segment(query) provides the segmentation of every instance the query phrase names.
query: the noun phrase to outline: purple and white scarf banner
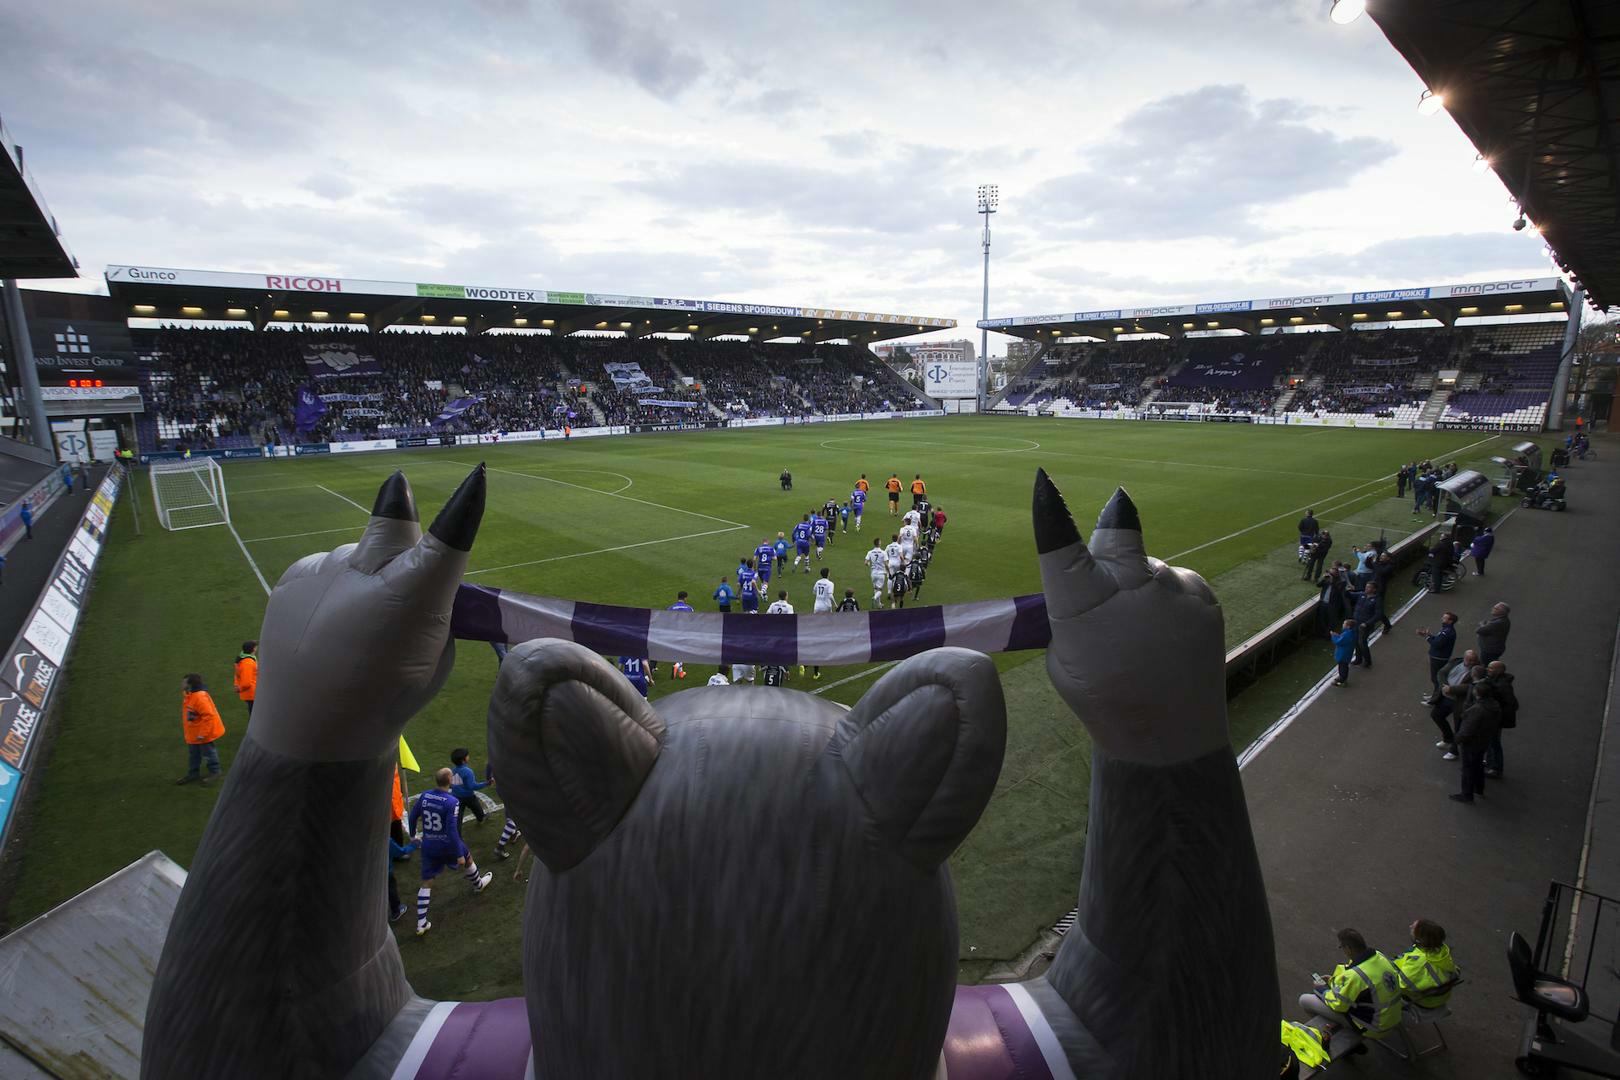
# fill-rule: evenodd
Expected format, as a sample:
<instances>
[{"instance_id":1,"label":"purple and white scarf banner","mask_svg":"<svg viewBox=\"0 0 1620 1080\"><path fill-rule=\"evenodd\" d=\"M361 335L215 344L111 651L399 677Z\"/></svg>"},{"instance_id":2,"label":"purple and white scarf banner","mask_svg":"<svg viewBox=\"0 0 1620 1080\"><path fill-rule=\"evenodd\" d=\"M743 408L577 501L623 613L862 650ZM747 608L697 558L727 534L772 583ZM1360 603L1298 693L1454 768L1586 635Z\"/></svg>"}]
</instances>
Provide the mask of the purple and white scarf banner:
<instances>
[{"instance_id":1,"label":"purple and white scarf banner","mask_svg":"<svg viewBox=\"0 0 1620 1080\"><path fill-rule=\"evenodd\" d=\"M936 647L953 646L989 653L1046 648L1051 638L1044 596L1039 594L942 606L922 606L844 614L828 613L793 615L688 612L616 606L530 595L465 583L459 587L452 614L452 635L460 639L514 644L538 638L567 639L602 654L655 660L721 664L853 664L904 659Z\"/></svg>"}]
</instances>

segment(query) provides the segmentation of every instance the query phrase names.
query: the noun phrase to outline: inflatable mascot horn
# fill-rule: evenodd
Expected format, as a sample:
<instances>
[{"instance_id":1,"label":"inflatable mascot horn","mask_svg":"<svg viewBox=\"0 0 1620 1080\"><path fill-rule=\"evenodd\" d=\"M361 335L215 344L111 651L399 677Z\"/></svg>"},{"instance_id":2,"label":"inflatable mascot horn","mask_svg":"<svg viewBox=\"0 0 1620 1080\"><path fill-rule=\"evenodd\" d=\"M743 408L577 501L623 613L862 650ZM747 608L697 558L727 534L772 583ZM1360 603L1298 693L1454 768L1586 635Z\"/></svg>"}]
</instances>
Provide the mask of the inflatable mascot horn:
<instances>
[{"instance_id":1,"label":"inflatable mascot horn","mask_svg":"<svg viewBox=\"0 0 1620 1080\"><path fill-rule=\"evenodd\" d=\"M1225 717L1222 613L1199 576L1146 556L1138 513L1122 490L1105 506L1088 546L1044 471L1035 478L1034 527L1052 633L1048 673L1093 738L1090 814L1077 921L1045 975L1014 985L955 986L958 930L946 859L981 816L1003 762L1006 708L990 659L963 649L934 649L898 664L852 709L781 687L703 687L648 703L602 658L575 644L543 639L515 647L502 666L489 711L489 751L511 811L540 860L529 886L523 929L524 1000L430 1003L411 993L384 910L388 794L400 732L443 683L452 663L449 611L482 515L485 479L480 466L422 535L408 485L398 472L384 484L361 542L296 562L272 593L260 639L263 676L253 719L195 859L164 948L146 1021L143 1077L322 1077L525 1080L703 1077L907 1080L1016 1078L1265 1078L1277 1065L1278 994L1267 905Z\"/></svg>"}]
</instances>

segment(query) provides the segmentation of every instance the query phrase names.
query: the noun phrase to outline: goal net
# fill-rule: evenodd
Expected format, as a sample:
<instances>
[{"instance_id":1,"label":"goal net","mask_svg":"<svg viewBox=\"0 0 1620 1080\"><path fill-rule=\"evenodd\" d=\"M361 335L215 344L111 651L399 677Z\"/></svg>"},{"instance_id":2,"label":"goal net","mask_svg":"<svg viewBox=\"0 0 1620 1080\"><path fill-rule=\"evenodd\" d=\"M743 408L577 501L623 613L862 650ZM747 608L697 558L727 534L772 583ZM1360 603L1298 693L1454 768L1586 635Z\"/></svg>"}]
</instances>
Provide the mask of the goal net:
<instances>
[{"instance_id":1,"label":"goal net","mask_svg":"<svg viewBox=\"0 0 1620 1080\"><path fill-rule=\"evenodd\" d=\"M222 470L213 458L201 458L196 460L154 463L149 467L154 504L160 524L171 531L230 523L229 510Z\"/></svg>"}]
</instances>

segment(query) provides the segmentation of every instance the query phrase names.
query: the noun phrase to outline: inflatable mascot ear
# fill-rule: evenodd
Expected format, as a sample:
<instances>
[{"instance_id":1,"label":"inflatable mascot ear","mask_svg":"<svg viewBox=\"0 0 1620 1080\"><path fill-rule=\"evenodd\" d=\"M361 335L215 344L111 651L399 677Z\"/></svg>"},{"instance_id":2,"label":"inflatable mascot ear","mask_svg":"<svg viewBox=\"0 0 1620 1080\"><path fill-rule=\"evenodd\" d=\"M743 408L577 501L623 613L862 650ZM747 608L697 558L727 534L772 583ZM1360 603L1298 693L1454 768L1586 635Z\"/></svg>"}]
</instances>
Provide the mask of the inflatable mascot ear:
<instances>
[{"instance_id":1,"label":"inflatable mascot ear","mask_svg":"<svg viewBox=\"0 0 1620 1080\"><path fill-rule=\"evenodd\" d=\"M525 841L549 870L560 873L574 867L608 836L635 797L657 759L665 733L664 722L637 690L597 654L569 641L539 640L514 647L505 658L491 701L488 728L490 757L513 820L521 822Z\"/></svg>"},{"instance_id":2,"label":"inflatable mascot ear","mask_svg":"<svg viewBox=\"0 0 1620 1080\"><path fill-rule=\"evenodd\" d=\"M538 640L513 649L502 666L489 713L491 760L505 797L543 863L531 878L524 925L524 978L536 1074L552 1080L660 1076L838 1077L901 1080L934 1076L951 1009L957 962L956 912L944 861L975 824L993 791L1005 748L1005 706L993 662L965 649L940 649L909 659L888 672L852 711L795 690L759 687L694 688L660 700L657 712L603 659L575 644Z\"/></svg>"},{"instance_id":3,"label":"inflatable mascot ear","mask_svg":"<svg viewBox=\"0 0 1620 1080\"><path fill-rule=\"evenodd\" d=\"M919 656L891 671L841 719L828 751L840 760L882 840L923 871L933 871L959 846L987 806L1003 761L1006 734L1004 696L992 662L983 655L960 649L939 649Z\"/></svg>"}]
</instances>

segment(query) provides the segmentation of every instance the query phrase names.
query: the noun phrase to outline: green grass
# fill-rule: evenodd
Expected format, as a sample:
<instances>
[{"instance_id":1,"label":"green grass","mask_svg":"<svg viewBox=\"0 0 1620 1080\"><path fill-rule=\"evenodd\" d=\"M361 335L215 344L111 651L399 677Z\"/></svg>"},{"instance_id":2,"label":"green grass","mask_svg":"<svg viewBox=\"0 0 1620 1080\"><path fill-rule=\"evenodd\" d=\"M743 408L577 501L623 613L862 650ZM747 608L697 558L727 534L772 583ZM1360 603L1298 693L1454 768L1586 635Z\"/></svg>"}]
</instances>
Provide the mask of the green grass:
<instances>
[{"instance_id":1,"label":"green grass","mask_svg":"<svg viewBox=\"0 0 1620 1080\"><path fill-rule=\"evenodd\" d=\"M666 606L683 587L699 604L762 538L788 528L811 503L848 492L856 475L923 474L951 520L924 594L934 604L1013 595L1040 589L1028 519L1034 467L1043 465L1062 487L1084 530L1117 483L1127 486L1141 509L1150 550L1210 577L1227 610L1230 645L1308 595L1292 556L1294 521L1307 503L1332 522L1343 546L1386 524L1396 536L1411 519L1379 479L1404 460L1445 454L1481 442L1481 434L1129 424L974 417L470 447L225 465L234 525L271 583L295 559L357 538L377 486L394 467L406 470L426 520L477 460L490 464L488 508L468 579L521 591L631 605ZM47 770L12 855L14 882L0 924L17 926L155 847L187 865L218 791L170 784L185 764L178 719L180 677L196 670L214 687L229 729L221 748L228 767L246 723L231 691L231 665L241 639L257 636L265 597L229 531L214 528L167 534L155 528L145 475L136 485L146 532L136 537L127 503L117 513L78 644L67 668ZM1012 710L1007 761L995 797L977 829L953 858L965 962L1010 958L1073 903L1080 864L1090 754L1085 732L1051 692L1038 654L997 656ZM414 986L429 996L478 998L518 992L519 889L501 874L491 892L473 900L451 885L435 901L435 937L403 949ZM469 745L482 766L485 705L496 667L489 648L464 642L451 681L406 732L424 766L435 767L455 745ZM863 534L837 538L827 558L835 580L867 598L861 554L893 522L875 499ZM829 668L821 684L793 683L850 704L872 684L860 667ZM486 862L499 820L469 831L475 856ZM787 582L795 606L809 610L810 575ZM782 494L775 477L787 465L797 490ZM414 885L414 863L399 875L407 895ZM1260 707L1244 729L1263 727ZM661 679L654 698L673 690Z\"/></svg>"}]
</instances>

